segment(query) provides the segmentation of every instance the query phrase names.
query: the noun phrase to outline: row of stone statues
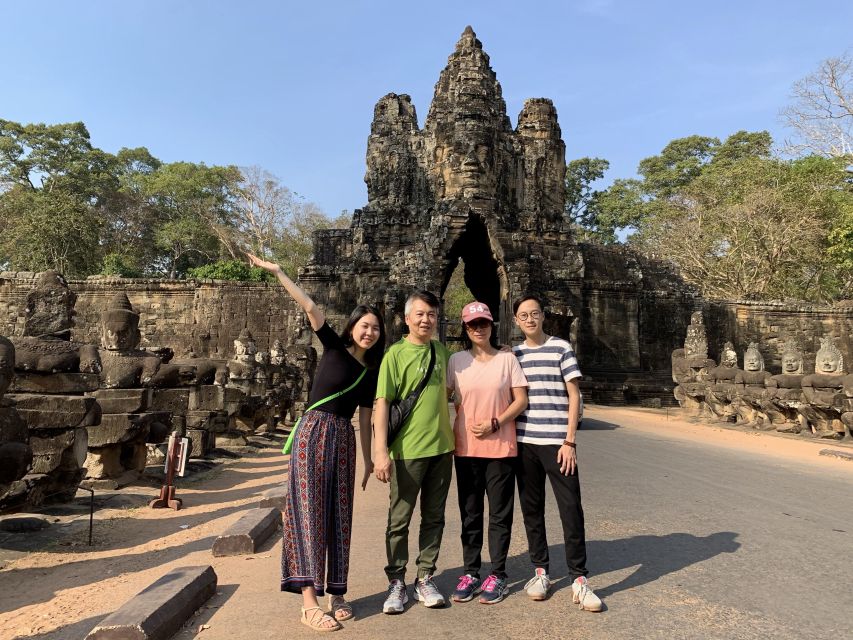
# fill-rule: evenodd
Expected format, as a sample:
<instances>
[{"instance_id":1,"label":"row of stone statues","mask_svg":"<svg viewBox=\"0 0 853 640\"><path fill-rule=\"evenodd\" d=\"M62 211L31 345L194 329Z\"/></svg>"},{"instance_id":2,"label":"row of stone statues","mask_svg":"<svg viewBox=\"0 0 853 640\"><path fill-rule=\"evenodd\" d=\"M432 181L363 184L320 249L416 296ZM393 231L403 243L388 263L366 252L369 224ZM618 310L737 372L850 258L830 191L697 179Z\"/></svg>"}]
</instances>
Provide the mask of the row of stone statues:
<instances>
[{"instance_id":1,"label":"row of stone statues","mask_svg":"<svg viewBox=\"0 0 853 640\"><path fill-rule=\"evenodd\" d=\"M758 428L790 433L810 433L823 438L840 439L853 427L853 376L845 373L843 355L830 337L821 338L815 361L814 373L804 374L804 353L792 339L786 342L781 358L781 373L774 375L765 370L764 359L757 343L751 342L744 353L742 369L738 367L738 355L732 343L726 342L721 352L719 365L709 358L706 332L701 313L696 311L692 316L683 348L672 352L673 379L677 384L674 393L680 405L697 415L712 419L737 422Z\"/></svg>"},{"instance_id":2,"label":"row of stone statues","mask_svg":"<svg viewBox=\"0 0 853 640\"><path fill-rule=\"evenodd\" d=\"M114 487L136 480L149 461L158 459L157 447L173 430L191 439L193 457L209 456L215 447L237 449L248 444L246 436L259 430L272 430L281 422L292 422L296 411L303 409L317 357L311 346L284 346L277 340L269 352L259 352L251 333L245 328L234 342L236 356L228 361L197 357L192 353L177 360L170 348L142 349L138 315L124 292L115 295L101 317L100 345L82 344L70 340L76 296L60 273L45 272L27 297L23 335L0 339L0 511L72 498L81 482L97 487Z\"/></svg>"}]
</instances>

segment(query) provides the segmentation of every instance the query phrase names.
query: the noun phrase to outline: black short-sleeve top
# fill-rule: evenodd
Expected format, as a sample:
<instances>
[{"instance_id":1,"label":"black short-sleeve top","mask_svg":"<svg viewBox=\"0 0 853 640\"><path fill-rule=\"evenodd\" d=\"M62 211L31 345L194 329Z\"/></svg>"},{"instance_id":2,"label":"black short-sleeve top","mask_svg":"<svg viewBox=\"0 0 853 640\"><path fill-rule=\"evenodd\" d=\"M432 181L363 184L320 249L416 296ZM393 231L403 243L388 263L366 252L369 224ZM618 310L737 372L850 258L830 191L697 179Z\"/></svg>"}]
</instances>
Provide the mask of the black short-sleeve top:
<instances>
[{"instance_id":1,"label":"black short-sleeve top","mask_svg":"<svg viewBox=\"0 0 853 640\"><path fill-rule=\"evenodd\" d=\"M319 400L334 394L350 386L358 377L364 368L358 360L347 351L341 338L331 328L328 324L324 323L315 333L324 347L324 352L318 366L309 396L309 407ZM357 406L368 408L372 408L377 384L378 369L368 370L357 386L343 395L320 405L315 409L351 419Z\"/></svg>"}]
</instances>

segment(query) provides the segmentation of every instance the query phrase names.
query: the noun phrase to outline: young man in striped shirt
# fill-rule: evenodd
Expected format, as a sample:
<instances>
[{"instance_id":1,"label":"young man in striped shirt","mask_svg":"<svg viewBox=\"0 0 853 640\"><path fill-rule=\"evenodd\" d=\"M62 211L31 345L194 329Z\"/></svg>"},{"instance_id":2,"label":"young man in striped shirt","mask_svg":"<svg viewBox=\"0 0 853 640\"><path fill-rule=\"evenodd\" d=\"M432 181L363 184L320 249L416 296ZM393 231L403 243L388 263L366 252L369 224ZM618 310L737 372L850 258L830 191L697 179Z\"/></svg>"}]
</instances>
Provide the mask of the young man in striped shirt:
<instances>
[{"instance_id":1,"label":"young man in striped shirt","mask_svg":"<svg viewBox=\"0 0 853 640\"><path fill-rule=\"evenodd\" d=\"M586 611L601 611L602 603L587 584L586 552L584 522L577 465L575 436L580 415L581 399L578 383L581 374L571 345L565 340L545 334L543 330L544 311L542 299L534 295L525 295L513 304L514 321L525 336L525 341L513 348L529 384L529 406L516 420L518 447L518 465L517 478L521 508L528 540L530 557L535 569L535 575L524 587L532 600L546 600L550 588L548 546L545 527L545 480L549 479L554 492L563 528L566 559L572 581L573 602Z\"/></svg>"}]
</instances>

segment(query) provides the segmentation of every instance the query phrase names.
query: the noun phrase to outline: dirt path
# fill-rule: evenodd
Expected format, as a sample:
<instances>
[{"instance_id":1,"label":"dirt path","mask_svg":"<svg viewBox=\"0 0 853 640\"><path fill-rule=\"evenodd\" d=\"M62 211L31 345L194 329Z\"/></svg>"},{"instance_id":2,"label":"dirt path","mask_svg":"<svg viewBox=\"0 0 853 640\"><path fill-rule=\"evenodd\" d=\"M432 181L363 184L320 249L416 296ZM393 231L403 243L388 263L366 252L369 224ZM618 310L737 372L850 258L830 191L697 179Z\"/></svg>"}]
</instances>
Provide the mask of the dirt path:
<instances>
[{"instance_id":1,"label":"dirt path","mask_svg":"<svg viewBox=\"0 0 853 640\"><path fill-rule=\"evenodd\" d=\"M171 568L178 566L211 564L219 574L221 565L244 561L231 558L213 558L210 551L214 539L239 518L243 511L257 502L259 493L280 483L286 475L287 460L271 447L255 456L229 462L207 474L203 480L182 486L179 478L178 493L186 507L180 511L150 509L146 506L102 510L97 513L92 547L87 546L88 514L80 515L60 539L50 540L49 528L43 535L48 542L46 550L29 553L8 563L0 573L0 638L81 638L100 620ZM123 493L124 502L140 504L157 495L157 488L137 487Z\"/></svg>"}]
</instances>

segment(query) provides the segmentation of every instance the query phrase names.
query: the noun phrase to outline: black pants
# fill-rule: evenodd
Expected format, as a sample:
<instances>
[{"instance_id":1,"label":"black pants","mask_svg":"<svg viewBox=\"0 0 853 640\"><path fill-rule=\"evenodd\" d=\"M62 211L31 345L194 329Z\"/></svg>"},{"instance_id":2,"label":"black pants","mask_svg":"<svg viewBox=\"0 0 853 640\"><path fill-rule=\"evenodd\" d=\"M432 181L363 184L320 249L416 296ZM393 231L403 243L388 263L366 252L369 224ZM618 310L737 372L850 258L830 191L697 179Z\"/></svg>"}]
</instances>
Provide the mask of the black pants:
<instances>
[{"instance_id":1,"label":"black pants","mask_svg":"<svg viewBox=\"0 0 853 640\"><path fill-rule=\"evenodd\" d=\"M465 572L479 578L484 530L484 495L488 496L489 508L489 552L493 574L500 578L506 578L506 563L510 542L514 508L515 458L498 458L456 457L455 461L458 496L462 526L461 536Z\"/></svg>"},{"instance_id":2,"label":"black pants","mask_svg":"<svg viewBox=\"0 0 853 640\"><path fill-rule=\"evenodd\" d=\"M518 443L518 483L520 503L526 530L531 561L534 566L549 571L549 552L545 524L545 481L549 479L554 493L563 529L566 561L571 579L587 575L584 521L578 471L569 476L562 475L557 461L558 445L537 445Z\"/></svg>"}]
</instances>

